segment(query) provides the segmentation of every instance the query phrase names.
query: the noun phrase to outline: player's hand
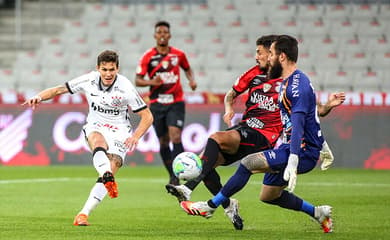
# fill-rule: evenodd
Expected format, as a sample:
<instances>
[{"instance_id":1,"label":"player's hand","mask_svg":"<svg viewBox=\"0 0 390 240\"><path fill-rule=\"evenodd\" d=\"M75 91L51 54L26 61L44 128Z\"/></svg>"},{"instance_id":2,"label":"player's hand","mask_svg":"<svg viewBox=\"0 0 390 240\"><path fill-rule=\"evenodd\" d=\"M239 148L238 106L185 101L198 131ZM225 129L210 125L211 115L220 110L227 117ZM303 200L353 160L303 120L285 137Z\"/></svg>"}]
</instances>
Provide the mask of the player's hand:
<instances>
[{"instance_id":1,"label":"player's hand","mask_svg":"<svg viewBox=\"0 0 390 240\"><path fill-rule=\"evenodd\" d=\"M150 82L150 85L153 86L159 86L163 84L163 80L160 75L155 76Z\"/></svg>"},{"instance_id":2,"label":"player's hand","mask_svg":"<svg viewBox=\"0 0 390 240\"><path fill-rule=\"evenodd\" d=\"M297 170L298 164L299 158L298 160L298 155L294 154L290 154L289 156L288 163L286 167L284 172L283 179L286 181L288 181L288 188L289 192L293 192L295 188L296 184L297 176Z\"/></svg>"},{"instance_id":3,"label":"player's hand","mask_svg":"<svg viewBox=\"0 0 390 240\"><path fill-rule=\"evenodd\" d=\"M137 138L132 136L132 137L127 138L124 143L131 153L132 152L133 152L138 144L138 140L140 139Z\"/></svg>"},{"instance_id":4,"label":"player's hand","mask_svg":"<svg viewBox=\"0 0 390 240\"><path fill-rule=\"evenodd\" d=\"M188 82L190 87L192 91L195 91L197 87L197 85L196 81L192 80L191 82L191 80Z\"/></svg>"},{"instance_id":5,"label":"player's hand","mask_svg":"<svg viewBox=\"0 0 390 240\"><path fill-rule=\"evenodd\" d=\"M320 161L322 161L321 166L321 170L325 170L329 169L331 165L332 165L334 161L334 157L333 154L326 141L325 140L322 146L322 150L320 152Z\"/></svg>"},{"instance_id":6,"label":"player's hand","mask_svg":"<svg viewBox=\"0 0 390 240\"><path fill-rule=\"evenodd\" d=\"M224 122L229 126L227 127L231 127L232 125L231 121L234 116L235 113L232 111L228 112L225 112L224 116L223 117Z\"/></svg>"},{"instance_id":7,"label":"player's hand","mask_svg":"<svg viewBox=\"0 0 390 240\"><path fill-rule=\"evenodd\" d=\"M328 100L328 104L330 108L336 107L340 105L345 101L346 97L344 92L340 92L338 93L333 93L329 95Z\"/></svg>"},{"instance_id":8,"label":"player's hand","mask_svg":"<svg viewBox=\"0 0 390 240\"><path fill-rule=\"evenodd\" d=\"M27 104L34 110L38 104L39 105L42 101L42 98L38 95L35 96L29 99L22 103L22 105L26 105Z\"/></svg>"}]
</instances>

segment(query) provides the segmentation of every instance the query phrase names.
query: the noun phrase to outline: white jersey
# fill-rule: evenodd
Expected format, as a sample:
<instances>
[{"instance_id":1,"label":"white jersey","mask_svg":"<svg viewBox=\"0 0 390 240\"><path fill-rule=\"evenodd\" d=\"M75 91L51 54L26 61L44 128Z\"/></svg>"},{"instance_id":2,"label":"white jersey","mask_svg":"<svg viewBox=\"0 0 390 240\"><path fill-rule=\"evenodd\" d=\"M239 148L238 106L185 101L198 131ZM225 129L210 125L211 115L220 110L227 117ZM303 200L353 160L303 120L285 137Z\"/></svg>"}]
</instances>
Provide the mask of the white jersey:
<instances>
[{"instance_id":1,"label":"white jersey","mask_svg":"<svg viewBox=\"0 0 390 240\"><path fill-rule=\"evenodd\" d=\"M89 107L89 112L87 118L87 123L92 122L97 122L113 124L115 125L120 124L130 124L128 112L129 106L133 112L137 112L147 107L147 106L131 82L125 76L118 74L113 84L108 88L104 90L101 83L99 72L93 71L89 73L66 82L66 85L71 94L76 93L83 92L86 96Z\"/></svg>"},{"instance_id":2,"label":"white jersey","mask_svg":"<svg viewBox=\"0 0 390 240\"><path fill-rule=\"evenodd\" d=\"M115 81L109 88L105 89L101 86L100 74L96 70L66 82L66 86L71 94L76 93L83 92L87 99L89 106L89 111L86 123L83 127L83 131L87 139L91 132L100 132L104 137L108 146L107 152L119 155L124 160L128 149L124 143L127 138L130 137L132 128L128 112L129 106L133 112L137 112L147 107L146 103L142 99L131 82L127 78L122 75L118 74Z\"/></svg>"}]
</instances>

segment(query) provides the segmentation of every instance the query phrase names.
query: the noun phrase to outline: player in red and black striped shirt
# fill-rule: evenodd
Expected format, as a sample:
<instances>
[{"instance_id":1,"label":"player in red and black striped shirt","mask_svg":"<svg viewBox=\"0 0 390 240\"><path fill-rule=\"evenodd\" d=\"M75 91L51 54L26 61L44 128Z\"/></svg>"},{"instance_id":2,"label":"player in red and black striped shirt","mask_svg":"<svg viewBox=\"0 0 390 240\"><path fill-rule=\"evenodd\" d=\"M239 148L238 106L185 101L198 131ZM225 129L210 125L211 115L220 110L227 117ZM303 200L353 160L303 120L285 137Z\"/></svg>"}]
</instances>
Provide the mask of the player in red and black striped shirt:
<instances>
[{"instance_id":1,"label":"player in red and black striped shirt","mask_svg":"<svg viewBox=\"0 0 390 240\"><path fill-rule=\"evenodd\" d=\"M170 30L170 24L165 21L160 21L155 24L155 30L154 37L156 40L156 46L146 51L140 60L137 68L136 77L136 86L144 87L149 86L150 90L150 106L154 119L153 125L160 142L160 152L163 162L169 173L170 177L169 183L175 185L179 184L179 180L174 176L172 169L172 161L176 155L184 151L181 139L182 129L184 125L185 113L185 106L182 86L180 80L180 67L184 70L186 76L189 81L188 83L192 90L196 90L197 84L194 79L194 75L186 56L184 52L169 45L169 41L171 37ZM171 152L169 145L170 141L174 145ZM145 75L148 75L148 79L144 79Z\"/></svg>"}]
</instances>

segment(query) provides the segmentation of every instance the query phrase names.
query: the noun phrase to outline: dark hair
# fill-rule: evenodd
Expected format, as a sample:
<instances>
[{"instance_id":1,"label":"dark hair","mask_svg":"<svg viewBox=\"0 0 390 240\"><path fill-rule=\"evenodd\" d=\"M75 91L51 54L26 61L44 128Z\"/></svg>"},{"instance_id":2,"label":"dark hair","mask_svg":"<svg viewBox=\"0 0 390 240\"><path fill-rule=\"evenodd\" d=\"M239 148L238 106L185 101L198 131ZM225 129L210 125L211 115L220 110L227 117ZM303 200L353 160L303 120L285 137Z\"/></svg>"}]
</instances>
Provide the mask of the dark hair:
<instances>
[{"instance_id":1,"label":"dark hair","mask_svg":"<svg viewBox=\"0 0 390 240\"><path fill-rule=\"evenodd\" d=\"M276 54L279 54L283 52L287 57L288 60L295 62L297 62L298 56L298 42L294 37L287 35L281 35L279 36L278 36L275 42L275 48Z\"/></svg>"},{"instance_id":2,"label":"dark hair","mask_svg":"<svg viewBox=\"0 0 390 240\"><path fill-rule=\"evenodd\" d=\"M104 62L112 62L116 63L116 66L119 67L119 58L118 54L114 51L108 50L104 50L106 51L101 52L98 57L97 60L97 64L99 67L101 63Z\"/></svg>"},{"instance_id":3,"label":"dark hair","mask_svg":"<svg viewBox=\"0 0 390 240\"><path fill-rule=\"evenodd\" d=\"M263 46L268 49L269 49L272 43L273 42L277 39L278 35L264 35L266 36L259 37L256 41L256 46L262 45Z\"/></svg>"},{"instance_id":4,"label":"dark hair","mask_svg":"<svg viewBox=\"0 0 390 240\"><path fill-rule=\"evenodd\" d=\"M161 26L164 26L168 28L169 30L170 28L170 24L166 21L158 21L155 25L155 29Z\"/></svg>"}]
</instances>

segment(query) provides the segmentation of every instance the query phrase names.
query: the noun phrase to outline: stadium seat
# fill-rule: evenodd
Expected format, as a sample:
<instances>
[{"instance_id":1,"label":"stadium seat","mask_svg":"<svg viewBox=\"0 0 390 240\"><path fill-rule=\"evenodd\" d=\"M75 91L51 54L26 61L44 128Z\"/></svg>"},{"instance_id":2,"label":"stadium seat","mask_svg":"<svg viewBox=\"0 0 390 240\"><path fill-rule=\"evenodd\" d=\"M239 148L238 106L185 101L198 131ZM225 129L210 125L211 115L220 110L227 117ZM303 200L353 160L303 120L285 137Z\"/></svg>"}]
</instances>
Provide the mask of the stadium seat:
<instances>
[{"instance_id":1,"label":"stadium seat","mask_svg":"<svg viewBox=\"0 0 390 240\"><path fill-rule=\"evenodd\" d=\"M313 86L316 91L320 91L324 90L323 84L322 84L324 76L323 72L318 72L314 66L304 71L306 73L310 80Z\"/></svg>"},{"instance_id":2,"label":"stadium seat","mask_svg":"<svg viewBox=\"0 0 390 240\"><path fill-rule=\"evenodd\" d=\"M335 4L325 4L325 17L328 19L340 19L345 17L346 16L350 16L351 14L351 7L349 4L337 3Z\"/></svg>"},{"instance_id":3,"label":"stadium seat","mask_svg":"<svg viewBox=\"0 0 390 240\"><path fill-rule=\"evenodd\" d=\"M300 69L304 71L307 71L311 69L315 66L315 54L306 49L303 49L299 51L299 54L297 63Z\"/></svg>"},{"instance_id":4,"label":"stadium seat","mask_svg":"<svg viewBox=\"0 0 390 240\"><path fill-rule=\"evenodd\" d=\"M112 29L112 35L115 37L117 35L130 37L136 35L141 34L139 33L143 30L137 26L137 21L133 18L127 18L123 19L117 18L110 18L109 21L109 25Z\"/></svg>"},{"instance_id":5,"label":"stadium seat","mask_svg":"<svg viewBox=\"0 0 390 240\"><path fill-rule=\"evenodd\" d=\"M359 34L359 36L365 36L370 37L386 33L386 21L381 21L377 19L379 18L373 17L369 18L367 18L360 20L359 21L357 30L357 34Z\"/></svg>"},{"instance_id":6,"label":"stadium seat","mask_svg":"<svg viewBox=\"0 0 390 240\"><path fill-rule=\"evenodd\" d=\"M375 67L383 68L384 69L388 69L390 65L390 49L386 49L388 50L386 52L376 53L375 54L373 57L373 63Z\"/></svg>"},{"instance_id":7,"label":"stadium seat","mask_svg":"<svg viewBox=\"0 0 390 240\"><path fill-rule=\"evenodd\" d=\"M378 15L378 10L379 12L378 6L377 4L373 4L363 3L361 4L351 4L351 18L356 19L370 19Z\"/></svg>"},{"instance_id":8,"label":"stadium seat","mask_svg":"<svg viewBox=\"0 0 390 240\"><path fill-rule=\"evenodd\" d=\"M14 73L12 69L0 69L1 79L0 89L0 93L7 91L16 89L16 78Z\"/></svg>"},{"instance_id":9,"label":"stadium seat","mask_svg":"<svg viewBox=\"0 0 390 240\"><path fill-rule=\"evenodd\" d=\"M329 34L331 25L330 26L330 21L326 21L321 17L319 17L312 20L307 20L302 23L302 27L300 33L303 37L304 38L310 39L313 37L318 37L323 36L327 34Z\"/></svg>"},{"instance_id":10,"label":"stadium seat","mask_svg":"<svg viewBox=\"0 0 390 240\"><path fill-rule=\"evenodd\" d=\"M125 21L129 19L135 15L135 6L137 5L131 4L111 4L111 11L109 21L113 19L114 19L114 21L120 20L118 21Z\"/></svg>"},{"instance_id":11,"label":"stadium seat","mask_svg":"<svg viewBox=\"0 0 390 240\"><path fill-rule=\"evenodd\" d=\"M68 64L68 56L66 52L56 52L54 53L48 54L43 57L42 58L40 63L41 63L42 68L60 68Z\"/></svg>"},{"instance_id":12,"label":"stadium seat","mask_svg":"<svg viewBox=\"0 0 390 240\"><path fill-rule=\"evenodd\" d=\"M382 75L381 77L382 72L379 72L374 70L370 68L368 68L361 71L357 71L354 78L353 83L353 90L357 92L377 92L382 90Z\"/></svg>"},{"instance_id":13,"label":"stadium seat","mask_svg":"<svg viewBox=\"0 0 390 240\"><path fill-rule=\"evenodd\" d=\"M17 81L16 82L16 87L19 92L27 93L28 92L37 92L43 89L45 80L41 70L40 69L36 69L32 70L28 69L30 70L21 70L16 76Z\"/></svg>"},{"instance_id":14,"label":"stadium seat","mask_svg":"<svg viewBox=\"0 0 390 240\"><path fill-rule=\"evenodd\" d=\"M382 76L381 83L381 88L383 92L385 92L389 93L390 91L390 83L389 78L390 74L390 70L386 69L384 71L383 69L381 76Z\"/></svg>"},{"instance_id":15,"label":"stadium seat","mask_svg":"<svg viewBox=\"0 0 390 240\"><path fill-rule=\"evenodd\" d=\"M227 70L228 66L228 60L225 52L206 52L203 56L203 60L207 69L207 71L213 71L213 69L223 69Z\"/></svg>"},{"instance_id":16,"label":"stadium seat","mask_svg":"<svg viewBox=\"0 0 390 240\"><path fill-rule=\"evenodd\" d=\"M354 21L349 18L350 17L345 17L343 18L333 19L331 22L331 26L329 29L329 33L333 36L339 37L340 36L351 35L356 33L357 31L358 24L357 21Z\"/></svg>"},{"instance_id":17,"label":"stadium seat","mask_svg":"<svg viewBox=\"0 0 390 240\"><path fill-rule=\"evenodd\" d=\"M188 4L174 3L165 3L162 10L164 15L168 21L171 21L172 23L176 20L179 20L185 18L183 17L187 17L190 11L190 7Z\"/></svg>"},{"instance_id":18,"label":"stadium seat","mask_svg":"<svg viewBox=\"0 0 390 240\"><path fill-rule=\"evenodd\" d=\"M236 51L234 52L241 51L246 52L251 51L255 52L255 48L256 46L255 41L250 42L250 40L248 34L244 33L246 34L238 35L234 36L236 37L227 38L226 42L228 51Z\"/></svg>"},{"instance_id":19,"label":"stadium seat","mask_svg":"<svg viewBox=\"0 0 390 240\"><path fill-rule=\"evenodd\" d=\"M262 1L262 3L260 7L257 12L258 15L260 10L261 12L261 16L263 16L267 17L272 21L276 21L286 19L290 19L295 16L297 15L297 10L296 5L291 4L281 3L277 1ZM253 13L257 13L255 8Z\"/></svg>"},{"instance_id":20,"label":"stadium seat","mask_svg":"<svg viewBox=\"0 0 390 240\"><path fill-rule=\"evenodd\" d=\"M352 91L353 77L353 71L346 71L341 68L327 71L325 74L325 79L323 83L324 89L326 91L330 92L343 91L345 92Z\"/></svg>"},{"instance_id":21,"label":"stadium seat","mask_svg":"<svg viewBox=\"0 0 390 240\"><path fill-rule=\"evenodd\" d=\"M341 37L339 37L339 42L340 46L339 50L343 52L344 53L356 52L363 51L367 48L366 47L367 42L366 41L365 42L366 38L361 38L358 34L354 33L353 34L349 34Z\"/></svg>"},{"instance_id":22,"label":"stadium seat","mask_svg":"<svg viewBox=\"0 0 390 240\"><path fill-rule=\"evenodd\" d=\"M156 17L161 16L163 13L163 6L162 4L148 3L139 3L141 4L137 4L136 7L135 11L137 18L141 19L143 22L143 20L152 19L156 19Z\"/></svg>"},{"instance_id":23,"label":"stadium seat","mask_svg":"<svg viewBox=\"0 0 390 240\"><path fill-rule=\"evenodd\" d=\"M173 46L178 48L182 50L187 54L194 54L198 53L199 46L195 42L194 36L193 34L189 34L181 37L174 37L170 40L170 44Z\"/></svg>"},{"instance_id":24,"label":"stadium seat","mask_svg":"<svg viewBox=\"0 0 390 240\"><path fill-rule=\"evenodd\" d=\"M42 88L43 87L44 88L52 87L60 85L64 85L65 83L66 82L74 78L76 76L70 76L68 71L66 68L58 69L53 69L47 68L49 69L44 69L42 72L42 78L44 79Z\"/></svg>"},{"instance_id":25,"label":"stadium seat","mask_svg":"<svg viewBox=\"0 0 390 240\"><path fill-rule=\"evenodd\" d=\"M93 24L96 22L101 21L109 16L110 10L110 5L106 4L92 3L86 3L85 5L85 9L84 13L81 18L81 21L86 24L90 24L89 23Z\"/></svg>"},{"instance_id":26,"label":"stadium seat","mask_svg":"<svg viewBox=\"0 0 390 240\"><path fill-rule=\"evenodd\" d=\"M295 17L290 17L292 18L288 18L279 20L275 20L273 26L280 31L279 32L279 33L293 36L297 37L296 36L301 33L302 29L302 24L299 20L298 22Z\"/></svg>"},{"instance_id":27,"label":"stadium seat","mask_svg":"<svg viewBox=\"0 0 390 240\"><path fill-rule=\"evenodd\" d=\"M368 37L366 43L367 41L367 48L375 54L386 52L390 50L390 43L388 38L386 34L381 34L372 37Z\"/></svg>"},{"instance_id":28,"label":"stadium seat","mask_svg":"<svg viewBox=\"0 0 390 240\"><path fill-rule=\"evenodd\" d=\"M21 69L39 69L41 66L40 62L41 60L41 55L40 51L29 51L25 52L21 52L17 55L16 60L13 67L13 72L16 73Z\"/></svg>"},{"instance_id":29,"label":"stadium seat","mask_svg":"<svg viewBox=\"0 0 390 240\"><path fill-rule=\"evenodd\" d=\"M365 52L364 50L361 50L359 51L345 52L343 59L343 63L342 66L346 69L354 70L358 70L364 68L365 68L369 65L371 60L371 56L369 52Z\"/></svg>"},{"instance_id":30,"label":"stadium seat","mask_svg":"<svg viewBox=\"0 0 390 240\"><path fill-rule=\"evenodd\" d=\"M220 53L226 51L227 43L225 39L218 33L213 33L213 34L198 36L200 35L195 35L195 43L199 46L199 50L202 51L207 51Z\"/></svg>"},{"instance_id":31,"label":"stadium seat","mask_svg":"<svg viewBox=\"0 0 390 240\"><path fill-rule=\"evenodd\" d=\"M213 93L217 93L224 94L230 89L235 82L238 76L237 76L235 72L223 70L221 71L215 71L211 74L213 75L211 85L211 90Z\"/></svg>"},{"instance_id":32,"label":"stadium seat","mask_svg":"<svg viewBox=\"0 0 390 240\"><path fill-rule=\"evenodd\" d=\"M171 26L171 33L172 37L171 41L178 38L179 39L180 39L189 35L193 34L192 29L191 31L189 20L185 17L172 21L170 21L169 18L165 18L170 22Z\"/></svg>"},{"instance_id":33,"label":"stadium seat","mask_svg":"<svg viewBox=\"0 0 390 240\"><path fill-rule=\"evenodd\" d=\"M311 3L307 3L309 4L299 4L297 10L298 14L297 15L298 20L301 22L308 21L312 21L316 19L320 16L323 16L325 12L325 8L323 4L317 3L318 4Z\"/></svg>"},{"instance_id":34,"label":"stadium seat","mask_svg":"<svg viewBox=\"0 0 390 240\"><path fill-rule=\"evenodd\" d=\"M212 77L209 71L208 70L207 72L205 67L201 67L199 68L194 70L195 79L197 83L197 91L203 92L210 91L211 87ZM182 86L183 85L184 90L189 90L188 84L185 84L183 80Z\"/></svg>"},{"instance_id":35,"label":"stadium seat","mask_svg":"<svg viewBox=\"0 0 390 240\"><path fill-rule=\"evenodd\" d=\"M212 16L213 16L213 8L212 10L206 1L205 3L200 4L196 4L190 5L189 14L191 20L196 21L202 19L207 19Z\"/></svg>"},{"instance_id":36,"label":"stadium seat","mask_svg":"<svg viewBox=\"0 0 390 240\"><path fill-rule=\"evenodd\" d=\"M251 49L246 50L248 51L241 50L237 50L231 49L228 53L227 58L227 62L228 68L232 71L230 72L236 73L237 76L243 73L250 68L256 64L255 55L255 49L254 47Z\"/></svg>"}]
</instances>

